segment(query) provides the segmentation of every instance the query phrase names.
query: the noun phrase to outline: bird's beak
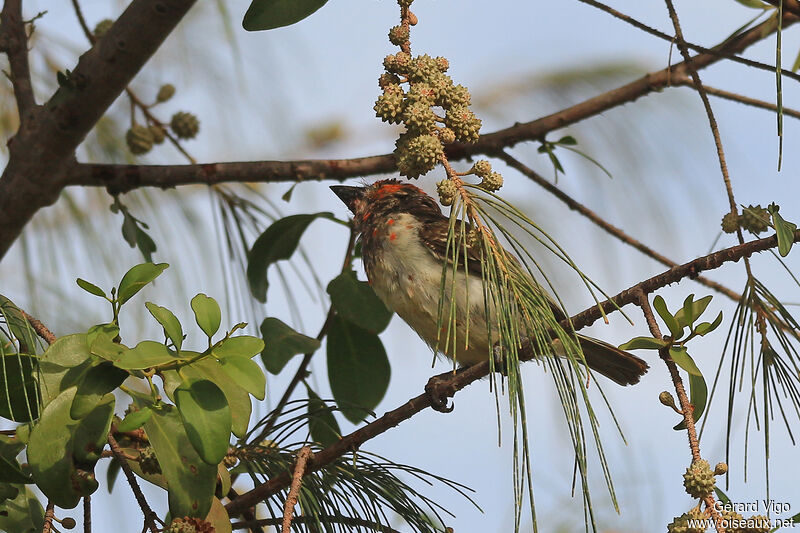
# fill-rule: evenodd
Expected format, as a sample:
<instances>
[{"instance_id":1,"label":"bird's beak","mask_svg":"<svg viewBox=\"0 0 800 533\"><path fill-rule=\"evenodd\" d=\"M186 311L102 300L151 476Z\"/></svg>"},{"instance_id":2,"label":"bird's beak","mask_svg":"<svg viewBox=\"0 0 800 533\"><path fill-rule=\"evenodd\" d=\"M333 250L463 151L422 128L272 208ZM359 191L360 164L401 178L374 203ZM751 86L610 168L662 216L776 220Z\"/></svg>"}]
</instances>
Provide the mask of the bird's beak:
<instances>
[{"instance_id":1,"label":"bird's beak","mask_svg":"<svg viewBox=\"0 0 800 533\"><path fill-rule=\"evenodd\" d=\"M357 207L357 203L363 199L365 188L363 187L347 186L331 186L330 188L347 206L351 212L356 213Z\"/></svg>"}]
</instances>

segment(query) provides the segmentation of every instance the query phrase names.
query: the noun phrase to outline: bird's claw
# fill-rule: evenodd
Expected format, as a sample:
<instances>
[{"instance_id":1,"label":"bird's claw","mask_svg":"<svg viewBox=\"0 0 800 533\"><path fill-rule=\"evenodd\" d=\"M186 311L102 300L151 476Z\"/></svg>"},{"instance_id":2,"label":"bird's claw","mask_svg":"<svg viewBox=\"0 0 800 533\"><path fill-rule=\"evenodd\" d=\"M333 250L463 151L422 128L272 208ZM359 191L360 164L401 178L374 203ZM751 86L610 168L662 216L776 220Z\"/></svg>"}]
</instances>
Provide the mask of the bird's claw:
<instances>
[{"instance_id":1,"label":"bird's claw","mask_svg":"<svg viewBox=\"0 0 800 533\"><path fill-rule=\"evenodd\" d=\"M438 412L449 413L454 410L454 404L448 405L448 400L456 391L448 379L452 376L452 372L447 372L443 374L431 377L425 387L425 390L431 402L431 407Z\"/></svg>"}]
</instances>

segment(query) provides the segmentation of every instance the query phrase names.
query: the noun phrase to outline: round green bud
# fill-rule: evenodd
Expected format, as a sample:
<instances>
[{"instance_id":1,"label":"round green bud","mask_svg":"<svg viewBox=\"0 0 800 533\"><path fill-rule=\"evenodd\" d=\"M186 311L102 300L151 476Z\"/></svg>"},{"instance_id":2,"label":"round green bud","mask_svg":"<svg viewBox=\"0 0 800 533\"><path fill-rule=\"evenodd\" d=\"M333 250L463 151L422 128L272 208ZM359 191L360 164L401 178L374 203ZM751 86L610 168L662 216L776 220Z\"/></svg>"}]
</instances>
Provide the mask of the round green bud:
<instances>
[{"instance_id":1,"label":"round green bud","mask_svg":"<svg viewBox=\"0 0 800 533\"><path fill-rule=\"evenodd\" d=\"M160 103L167 101L175 94L176 88L171 84L165 84L160 87L156 97L156 101Z\"/></svg>"},{"instance_id":2,"label":"round green bud","mask_svg":"<svg viewBox=\"0 0 800 533\"><path fill-rule=\"evenodd\" d=\"M677 409L673 395L668 391L662 391L659 395L659 401L664 405L672 408Z\"/></svg>"},{"instance_id":3,"label":"round green bud","mask_svg":"<svg viewBox=\"0 0 800 533\"><path fill-rule=\"evenodd\" d=\"M170 124L170 126L176 136L182 139L190 139L195 137L199 131L199 121L194 114L187 112L176 112L172 117Z\"/></svg>"},{"instance_id":4,"label":"round green bud","mask_svg":"<svg viewBox=\"0 0 800 533\"><path fill-rule=\"evenodd\" d=\"M447 58L440 56L439 56L435 58L435 60L436 66L440 72L444 73L445 72L449 69L449 62Z\"/></svg>"},{"instance_id":5,"label":"round green bud","mask_svg":"<svg viewBox=\"0 0 800 533\"><path fill-rule=\"evenodd\" d=\"M386 72L379 77L378 84L381 89L385 89L388 85L399 85L401 81L399 77L393 74Z\"/></svg>"},{"instance_id":6,"label":"round green bud","mask_svg":"<svg viewBox=\"0 0 800 533\"><path fill-rule=\"evenodd\" d=\"M75 528L76 524L76 520L70 517L66 517L60 521L61 525L66 529L71 529Z\"/></svg>"},{"instance_id":7,"label":"round green bud","mask_svg":"<svg viewBox=\"0 0 800 533\"><path fill-rule=\"evenodd\" d=\"M464 142L471 143L476 142L479 137L479 131L481 126L481 122L467 106L454 106L446 111L445 120L445 125L455 132L457 140Z\"/></svg>"},{"instance_id":8,"label":"round green bud","mask_svg":"<svg viewBox=\"0 0 800 533\"><path fill-rule=\"evenodd\" d=\"M451 144L455 142L456 138L455 133L449 128L444 127L440 129L438 133L440 141L444 144Z\"/></svg>"},{"instance_id":9,"label":"round green bud","mask_svg":"<svg viewBox=\"0 0 800 533\"><path fill-rule=\"evenodd\" d=\"M402 93L398 94L392 91L387 91L378 97L373 108L376 112L376 116L385 122L392 124L396 124L401 122L404 108L405 106Z\"/></svg>"},{"instance_id":10,"label":"round green bud","mask_svg":"<svg viewBox=\"0 0 800 533\"><path fill-rule=\"evenodd\" d=\"M407 26L398 25L391 28L388 33L389 41L393 44L398 46L408 41L409 39L409 30Z\"/></svg>"},{"instance_id":11,"label":"round green bud","mask_svg":"<svg viewBox=\"0 0 800 533\"><path fill-rule=\"evenodd\" d=\"M457 187L453 181L448 178L437 183L437 191L442 205L448 206L452 205L458 191Z\"/></svg>"},{"instance_id":12,"label":"round green bud","mask_svg":"<svg viewBox=\"0 0 800 533\"><path fill-rule=\"evenodd\" d=\"M725 462L720 462L715 465L714 474L716 476L724 475L727 474L728 470L728 466Z\"/></svg>"},{"instance_id":13,"label":"round green bud","mask_svg":"<svg viewBox=\"0 0 800 533\"><path fill-rule=\"evenodd\" d=\"M751 205L744 209L739 221L742 228L756 234L766 231L768 228L768 222L770 219L770 213L759 205Z\"/></svg>"},{"instance_id":14,"label":"round green bud","mask_svg":"<svg viewBox=\"0 0 800 533\"><path fill-rule=\"evenodd\" d=\"M703 459L695 461L688 467L683 475L684 481L684 486L687 493L694 498L702 499L711 494L715 486L714 474L708 462Z\"/></svg>"},{"instance_id":15,"label":"round green bud","mask_svg":"<svg viewBox=\"0 0 800 533\"><path fill-rule=\"evenodd\" d=\"M667 527L668 533L705 533L706 528L701 525L705 523L705 517L700 509L694 508L688 512L674 518L672 522ZM700 522L695 522L695 520L700 520Z\"/></svg>"},{"instance_id":16,"label":"round green bud","mask_svg":"<svg viewBox=\"0 0 800 533\"><path fill-rule=\"evenodd\" d=\"M403 122L409 131L425 134L433 132L436 126L436 116L430 106L424 103L418 102L413 102L405 106L403 113Z\"/></svg>"},{"instance_id":17,"label":"round green bud","mask_svg":"<svg viewBox=\"0 0 800 533\"><path fill-rule=\"evenodd\" d=\"M414 57L410 62L408 72L409 78L413 81L426 81L441 73L438 67L435 59L426 54L425 54Z\"/></svg>"},{"instance_id":18,"label":"round green bud","mask_svg":"<svg viewBox=\"0 0 800 533\"><path fill-rule=\"evenodd\" d=\"M492 171L492 167L490 162L486 160L477 160L470 169L470 173L477 175L479 177L484 178L488 176Z\"/></svg>"},{"instance_id":19,"label":"round green bud","mask_svg":"<svg viewBox=\"0 0 800 533\"><path fill-rule=\"evenodd\" d=\"M725 233L735 233L739 227L739 217L736 213L728 212L723 216L721 225L722 229Z\"/></svg>"},{"instance_id":20,"label":"round green bud","mask_svg":"<svg viewBox=\"0 0 800 533\"><path fill-rule=\"evenodd\" d=\"M417 178L422 175L433 169L443 154L443 148L438 138L432 135L416 135L402 134L396 143L395 155L400 174L412 178Z\"/></svg>"},{"instance_id":21,"label":"round green bud","mask_svg":"<svg viewBox=\"0 0 800 533\"><path fill-rule=\"evenodd\" d=\"M93 31L94 38L99 38L103 36L112 26L114 22L112 19L104 19L97 23Z\"/></svg>"},{"instance_id":22,"label":"round green bud","mask_svg":"<svg viewBox=\"0 0 800 533\"><path fill-rule=\"evenodd\" d=\"M461 84L453 86L453 84L438 94L437 103L443 107L448 108L455 106L469 106L471 101L471 96L468 89Z\"/></svg>"},{"instance_id":23,"label":"round green bud","mask_svg":"<svg viewBox=\"0 0 800 533\"><path fill-rule=\"evenodd\" d=\"M425 83L419 82L411 85L407 97L410 101L423 103L429 107L435 105L436 93L434 89L429 85Z\"/></svg>"},{"instance_id":24,"label":"round green bud","mask_svg":"<svg viewBox=\"0 0 800 533\"><path fill-rule=\"evenodd\" d=\"M214 533L215 529L213 525L199 518L184 517L173 519L169 526L165 531L165 533Z\"/></svg>"},{"instance_id":25,"label":"round green bud","mask_svg":"<svg viewBox=\"0 0 800 533\"><path fill-rule=\"evenodd\" d=\"M396 54L387 55L384 59L383 64L388 72L396 74L407 74L412 61L410 54L403 52L399 52Z\"/></svg>"},{"instance_id":26,"label":"round green bud","mask_svg":"<svg viewBox=\"0 0 800 533\"><path fill-rule=\"evenodd\" d=\"M148 127L136 124L126 132L126 143L131 153L137 155L145 154L151 150L154 142L153 136Z\"/></svg>"},{"instance_id":27,"label":"round green bud","mask_svg":"<svg viewBox=\"0 0 800 533\"><path fill-rule=\"evenodd\" d=\"M154 144L159 144L163 143L166 137L166 133L165 129L161 126L153 124L148 127L152 135Z\"/></svg>"},{"instance_id":28,"label":"round green bud","mask_svg":"<svg viewBox=\"0 0 800 533\"><path fill-rule=\"evenodd\" d=\"M483 189L492 192L499 190L503 184L503 178L501 174L497 172L492 172L485 176L479 185Z\"/></svg>"},{"instance_id":29,"label":"round green bud","mask_svg":"<svg viewBox=\"0 0 800 533\"><path fill-rule=\"evenodd\" d=\"M436 104L442 106L442 104L446 102L445 94L453 85L453 81L448 75L438 72L424 82L434 90L436 98Z\"/></svg>"}]
</instances>

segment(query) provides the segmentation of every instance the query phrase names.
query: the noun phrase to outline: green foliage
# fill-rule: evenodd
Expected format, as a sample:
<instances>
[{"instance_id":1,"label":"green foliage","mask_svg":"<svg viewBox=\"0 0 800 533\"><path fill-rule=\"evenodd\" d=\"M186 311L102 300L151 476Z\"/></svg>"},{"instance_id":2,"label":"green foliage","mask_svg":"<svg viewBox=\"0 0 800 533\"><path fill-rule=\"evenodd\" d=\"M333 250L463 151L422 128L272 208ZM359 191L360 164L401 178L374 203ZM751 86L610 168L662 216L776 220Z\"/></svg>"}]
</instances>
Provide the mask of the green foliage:
<instances>
[{"instance_id":1,"label":"green foliage","mask_svg":"<svg viewBox=\"0 0 800 533\"><path fill-rule=\"evenodd\" d=\"M42 531L44 523L44 509L32 491L23 485L2 485L4 488L3 492L6 497L0 504L0 530L9 532L22 533L38 533ZM17 494L14 496L9 495L9 489Z\"/></svg>"},{"instance_id":2,"label":"green foliage","mask_svg":"<svg viewBox=\"0 0 800 533\"><path fill-rule=\"evenodd\" d=\"M556 148L561 147L573 152L583 157L601 169L609 178L614 178L607 169L596 160L585 153L575 148L579 142L573 136L567 135L555 142L542 140L537 152L542 154L546 153L552 164L554 169L554 178L557 183L559 173L565 173L563 166L555 153Z\"/></svg>"},{"instance_id":3,"label":"green foliage","mask_svg":"<svg viewBox=\"0 0 800 533\"><path fill-rule=\"evenodd\" d=\"M689 354L685 343L698 336L703 336L713 331L721 324L723 316L721 311L712 322L702 322L695 325L698 320L706 310L711 301L712 297L708 296L695 300L694 294L690 294L685 300L681 308L673 314L669 310L663 298L658 294L653 301L653 307L669 329L670 335L662 339L650 337L637 337L620 346L624 350L646 349L655 350L667 350L670 357L677 365L689 374L690 401L694 408L693 413L693 420L698 421L705 410L708 399L708 390L705 378L693 359ZM681 422L673 428L680 431L686 428L685 423Z\"/></svg>"},{"instance_id":4,"label":"green foliage","mask_svg":"<svg viewBox=\"0 0 800 533\"><path fill-rule=\"evenodd\" d=\"M224 394L219 387L211 381L194 379L190 378L183 381L173 394L178 411L189 440L204 462L213 465L218 464L227 453L232 424L230 408Z\"/></svg>"},{"instance_id":5,"label":"green foliage","mask_svg":"<svg viewBox=\"0 0 800 533\"><path fill-rule=\"evenodd\" d=\"M315 352L321 345L319 340L299 333L278 319L269 317L263 321L260 329L265 343L265 347L262 353L262 360L266 369L273 374L278 374L294 355Z\"/></svg>"},{"instance_id":6,"label":"green foliage","mask_svg":"<svg viewBox=\"0 0 800 533\"><path fill-rule=\"evenodd\" d=\"M333 414L333 408L329 406L306 384L306 388L308 396L308 406L307 410L310 435L312 441L324 447L326 447L338 441L341 436L341 430Z\"/></svg>"},{"instance_id":7,"label":"green foliage","mask_svg":"<svg viewBox=\"0 0 800 533\"><path fill-rule=\"evenodd\" d=\"M267 30L291 25L308 17L322 7L329 0L253 0L244 17L242 24L243 28L248 31L254 31Z\"/></svg>"},{"instance_id":8,"label":"green foliage","mask_svg":"<svg viewBox=\"0 0 800 533\"><path fill-rule=\"evenodd\" d=\"M293 215L281 219L273 223L256 239L248 255L247 276L251 293L259 302L266 302L268 285L267 274L268 267L279 260L289 259L298 247L299 241L308 226L316 219L322 218L334 221L339 221L329 212L320 212L322 213Z\"/></svg>"},{"instance_id":9,"label":"green foliage","mask_svg":"<svg viewBox=\"0 0 800 533\"><path fill-rule=\"evenodd\" d=\"M206 334L209 338L209 343L213 336L219 329L221 321L221 312L219 306L214 299L209 297L204 294L198 294L191 300L191 306L194 313L197 324Z\"/></svg>"},{"instance_id":10,"label":"green foliage","mask_svg":"<svg viewBox=\"0 0 800 533\"><path fill-rule=\"evenodd\" d=\"M127 207L121 203L118 196L114 196L114 203L110 206L110 210L114 213L121 213L123 216L123 222L121 230L123 237L131 248L138 247L146 261L152 262L152 254L157 250L157 246L153 240L145 230L149 229L148 225L144 222L132 215Z\"/></svg>"},{"instance_id":11,"label":"green foliage","mask_svg":"<svg viewBox=\"0 0 800 533\"><path fill-rule=\"evenodd\" d=\"M795 235L797 228L796 224L786 221L779 215L779 206L773 203L768 206L768 211L772 217L773 224L775 228L778 242L778 248L779 254L783 257L788 255L795 240Z\"/></svg>"},{"instance_id":12,"label":"green foliage","mask_svg":"<svg viewBox=\"0 0 800 533\"><path fill-rule=\"evenodd\" d=\"M388 325L393 313L389 310L377 296L367 282L358 280L353 270L341 273L328 284L327 291L331 297L331 301L339 316L348 321L364 329L374 333L381 333Z\"/></svg>"}]
</instances>

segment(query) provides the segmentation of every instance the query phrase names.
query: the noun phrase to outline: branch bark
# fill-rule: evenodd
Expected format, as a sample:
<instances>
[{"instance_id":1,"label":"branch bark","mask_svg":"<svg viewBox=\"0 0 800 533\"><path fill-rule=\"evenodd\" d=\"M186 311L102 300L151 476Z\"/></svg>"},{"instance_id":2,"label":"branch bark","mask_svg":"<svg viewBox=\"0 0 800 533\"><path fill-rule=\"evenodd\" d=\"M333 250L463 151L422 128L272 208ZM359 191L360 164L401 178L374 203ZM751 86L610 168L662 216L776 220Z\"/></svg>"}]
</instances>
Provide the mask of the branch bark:
<instances>
[{"instance_id":1,"label":"branch bark","mask_svg":"<svg viewBox=\"0 0 800 533\"><path fill-rule=\"evenodd\" d=\"M2 24L2 31L0 47L8 56L12 82L20 118L20 122L27 119L27 114L34 108L35 104L28 59L27 40L22 13L22 0L6 0L0 18L0 24Z\"/></svg>"},{"instance_id":2,"label":"branch bark","mask_svg":"<svg viewBox=\"0 0 800 533\"><path fill-rule=\"evenodd\" d=\"M641 296L687 277L691 278L703 271L717 268L727 262L734 261L777 246L777 238L773 236L721 250L673 268L629 288L597 306L592 307L561 322L562 327L569 328L571 323L576 332L590 325L602 316L601 307L607 315L628 304L641 302ZM347 453L358 449L363 443L392 428L432 405L432 399L429 394L423 393L341 439L313 456L306 468L306 474L323 468ZM437 391L443 400L475 381L489 375L490 364L488 360L462 369L458 373L448 372L437 377ZM243 494L225 506L230 516L235 515L283 489L291 483L292 477L287 471ZM523 346L520 352L520 361L532 360L537 355L527 346ZM800 241L800 230L795 233L795 242Z\"/></svg>"},{"instance_id":3,"label":"branch bark","mask_svg":"<svg viewBox=\"0 0 800 533\"><path fill-rule=\"evenodd\" d=\"M184 16L196 0L134 0L101 39L83 55L69 77L44 106L32 108L9 145L9 162L0 179L0 258L2 257L37 210L55 202L60 192L68 183L69 171L75 163L74 151L91 129ZM7 0L3 13L13 15L13 9L21 0ZM18 100L19 105L32 106L32 95ZM15 79L15 92L20 81Z\"/></svg>"}]
</instances>

